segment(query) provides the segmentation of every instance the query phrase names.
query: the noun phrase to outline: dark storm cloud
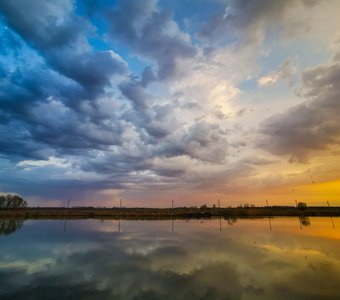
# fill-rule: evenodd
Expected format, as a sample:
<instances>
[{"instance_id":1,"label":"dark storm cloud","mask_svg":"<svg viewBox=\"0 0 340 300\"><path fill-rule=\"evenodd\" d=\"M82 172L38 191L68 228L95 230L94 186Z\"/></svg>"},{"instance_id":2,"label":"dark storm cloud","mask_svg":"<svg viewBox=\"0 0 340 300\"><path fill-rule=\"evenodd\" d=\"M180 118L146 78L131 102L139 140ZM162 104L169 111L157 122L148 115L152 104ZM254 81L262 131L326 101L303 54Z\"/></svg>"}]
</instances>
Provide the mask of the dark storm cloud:
<instances>
[{"instance_id":1,"label":"dark storm cloud","mask_svg":"<svg viewBox=\"0 0 340 300\"><path fill-rule=\"evenodd\" d=\"M241 43L250 44L261 42L265 32L272 27L279 26L280 22L284 21L287 11L291 9L300 2L307 6L313 6L320 2L319 0L288 0L284 1L268 0L261 0L257 1L247 0L232 0L226 10L217 13L206 23L202 27L198 35L205 39L220 41L225 41L226 37L231 36L236 39Z\"/></svg>"},{"instance_id":2,"label":"dark storm cloud","mask_svg":"<svg viewBox=\"0 0 340 300\"><path fill-rule=\"evenodd\" d=\"M133 170L137 171L144 170L149 166L145 161L147 157L147 153L142 151L136 154L130 153L126 151L122 151L117 153L111 152L103 153L98 157L96 156L90 157L82 163L81 168L87 171L93 171L104 174L110 174L111 179L115 178L118 180L119 178L123 179L128 174Z\"/></svg>"},{"instance_id":3,"label":"dark storm cloud","mask_svg":"<svg viewBox=\"0 0 340 300\"><path fill-rule=\"evenodd\" d=\"M45 124L43 127L42 124L32 126L30 129L31 136L34 140L45 143L56 149L60 148L59 153L64 154L72 154L72 149L78 151L82 149L100 149L105 150L107 146L121 144L121 139L120 135L121 129L112 127L110 129L98 128L93 124L80 121L80 122L74 121L76 122L68 122L58 127L56 127L51 124Z\"/></svg>"},{"instance_id":4,"label":"dark storm cloud","mask_svg":"<svg viewBox=\"0 0 340 300\"><path fill-rule=\"evenodd\" d=\"M123 95L131 101L135 109L140 112L146 109L148 105L148 99L150 100L151 96L146 91L142 85L138 80L132 79L130 81L122 83L120 86L120 89Z\"/></svg>"},{"instance_id":5,"label":"dark storm cloud","mask_svg":"<svg viewBox=\"0 0 340 300\"><path fill-rule=\"evenodd\" d=\"M127 68L123 60L111 51L100 51L92 52L87 43L86 33L90 34L92 29L90 24L80 17L72 14L72 7L73 3L69 1L49 2L40 0L28 1L13 1L0 3L0 11L4 16L9 26L14 30L29 44L39 51L40 53L55 70L65 76L77 82L90 92L95 93L101 92L105 86L109 84L112 75L125 73Z\"/></svg>"},{"instance_id":6,"label":"dark storm cloud","mask_svg":"<svg viewBox=\"0 0 340 300\"><path fill-rule=\"evenodd\" d=\"M157 79L167 79L174 75L177 58L191 57L196 54L196 48L192 46L188 37L180 31L168 12L160 11L154 1L135 2L122 0L110 14L111 36L127 43L132 51L154 61L157 66L145 68L140 77L132 75L121 83L117 82L117 86L124 97L130 100L133 110L127 106L119 113L112 111L102 111L98 98L109 85L113 74L122 74L127 70L124 61L112 51L92 51L87 41L87 37L95 33L92 25L81 17L74 14L74 3L69 1L49 2L36 0L29 3L22 1L1 3L0 8L5 20L9 27L8 32L17 33L21 44L19 53L24 51L23 44L27 44L37 51L37 62L28 67L25 63L19 63L12 72L4 70L7 79L1 82L1 122L14 133L20 128L25 128L25 135L21 134L20 143L31 145L23 148L28 151L18 151L18 135L8 135L1 150L4 155L16 154L24 158L43 157L35 154L37 148L41 149L43 153L62 155L75 155L81 157L80 168L86 171L90 170L100 174L110 174L114 187L119 177L128 180L128 174L132 171L151 170L162 176L173 177L184 173L182 166L172 168L151 164L147 161L154 157L171 157L183 155L200 160L212 162L219 161L224 158L226 145L224 134L217 125L200 122L187 128L180 128L175 111L179 103L158 104L156 98L145 90L148 83ZM140 141L135 146L140 148L134 154L123 148L118 148L126 141L122 139L123 132L128 125L132 128ZM100 157L90 152L94 150L100 150ZM38 59L40 55L48 64ZM113 153L111 146L117 146ZM170 136L177 131L176 137ZM35 142L39 147L33 147Z\"/></svg>"},{"instance_id":7,"label":"dark storm cloud","mask_svg":"<svg viewBox=\"0 0 340 300\"><path fill-rule=\"evenodd\" d=\"M320 150L325 149L332 145L340 145L340 88L338 83L340 82L340 66L337 62L336 64L322 66L309 70L304 73L302 78L306 91L305 96L308 100L302 104L296 106L284 113L271 117L262 124L260 130L265 136L261 142L261 146L274 154L281 155L291 155L291 161L297 161L302 162L306 161L311 154L313 150Z\"/></svg>"},{"instance_id":8,"label":"dark storm cloud","mask_svg":"<svg viewBox=\"0 0 340 300\"><path fill-rule=\"evenodd\" d=\"M0 122L5 126L3 130L10 130L13 134L6 136L6 140L2 141L3 147L0 148L0 152L10 154L22 154L25 158L37 157L35 148L53 148L65 154L73 149L101 149L109 145L121 143L120 135L122 131L119 121L111 122L107 126L107 116L101 116L101 120L94 122L90 118L98 118L95 107L89 107L86 114L82 114L81 107L76 108L80 113L70 108L74 97L83 95L83 91L78 86L54 73L39 66L35 66L35 69L17 69L14 74L7 73L7 79L0 82L1 89L0 96ZM18 147L18 141L23 144L30 144L37 143L36 147ZM21 137L17 136L21 132L26 132ZM24 148L28 151L18 151Z\"/></svg>"},{"instance_id":9,"label":"dark storm cloud","mask_svg":"<svg viewBox=\"0 0 340 300\"><path fill-rule=\"evenodd\" d=\"M188 168L186 164L176 163L176 162L165 164L161 162L154 162L149 164L149 169L153 171L156 174L161 177L166 178L170 181L167 181L170 183L172 179L180 178L181 177L188 173Z\"/></svg>"},{"instance_id":10,"label":"dark storm cloud","mask_svg":"<svg viewBox=\"0 0 340 300\"><path fill-rule=\"evenodd\" d=\"M51 85L50 79L52 79L51 73L40 69L28 69L26 73L19 69L14 72L10 72L7 67L5 73L6 77L0 81L0 122L1 140L0 153L17 160L19 156L29 158L42 159L47 158L42 153L46 147L39 141L33 141L29 127L39 121L40 116L34 117L32 114L32 110L39 102L44 100L50 93L48 90Z\"/></svg>"},{"instance_id":11,"label":"dark storm cloud","mask_svg":"<svg viewBox=\"0 0 340 300\"><path fill-rule=\"evenodd\" d=\"M157 76L159 80L167 79L175 75L177 63L175 58L182 58L191 57L195 55L197 51L195 47L191 45L190 41L185 34L178 29L176 24L172 21L170 12L159 10L155 1L151 0L137 1L132 1L119 1L116 9L109 14L109 18L112 37L121 41L129 45L132 51L156 62L158 67ZM146 68L143 78L145 82L154 79L155 74Z\"/></svg>"},{"instance_id":12,"label":"dark storm cloud","mask_svg":"<svg viewBox=\"0 0 340 300\"><path fill-rule=\"evenodd\" d=\"M25 130L21 128L13 128L6 126L0 125L0 137L1 135L0 144L0 155L4 155L7 157L11 157L11 159L16 160L23 157L30 159L47 159L47 153L45 153L43 145L41 143L33 142L30 137L29 133Z\"/></svg>"},{"instance_id":13,"label":"dark storm cloud","mask_svg":"<svg viewBox=\"0 0 340 300\"><path fill-rule=\"evenodd\" d=\"M110 86L112 76L123 74L127 71L127 64L113 51L93 51L86 41L93 31L92 25L80 17L75 15L72 1L61 1L51 2L34 0L36 1L13 1L0 3L1 21L5 21L7 25L1 34L1 41L5 43L2 53L5 63L0 66L3 76L0 80L0 124L3 124L0 130L12 133L3 135L0 149L1 153L15 160L20 156L24 158L47 159L42 153L70 154L79 149L85 154L83 150L104 149L112 145L120 144L122 128L113 111L109 112L101 106L99 97L104 96L105 89Z\"/></svg>"},{"instance_id":14,"label":"dark storm cloud","mask_svg":"<svg viewBox=\"0 0 340 300\"><path fill-rule=\"evenodd\" d=\"M205 121L200 121L189 128L187 133L184 136L182 140L182 144L185 148L187 153L189 153L191 157L201 160L206 161L217 163L223 161L226 157L228 145L226 137L227 132L223 131L218 124L212 124Z\"/></svg>"},{"instance_id":15,"label":"dark storm cloud","mask_svg":"<svg viewBox=\"0 0 340 300\"><path fill-rule=\"evenodd\" d=\"M162 139L162 143L158 143L153 148L150 157L168 157L166 158L184 156L201 161L214 163L218 163L224 160L228 151L227 133L221 129L218 124L210 123L203 120L184 129L178 131L174 138L173 136L169 136ZM169 126L170 130L173 127ZM168 171L172 172L172 169Z\"/></svg>"},{"instance_id":16,"label":"dark storm cloud","mask_svg":"<svg viewBox=\"0 0 340 300\"><path fill-rule=\"evenodd\" d=\"M81 94L81 90L71 82L60 76L56 73L44 67L40 63L36 62L35 66L18 66L13 73L9 68L4 69L5 77L0 83L1 89L0 94L1 108L3 112L12 115L16 118L23 120L30 117L29 111L39 102L42 102L52 95L59 98L65 99L65 103L73 100L75 95L80 96Z\"/></svg>"},{"instance_id":17,"label":"dark storm cloud","mask_svg":"<svg viewBox=\"0 0 340 300\"><path fill-rule=\"evenodd\" d=\"M156 98L156 97L146 91L143 79L139 80L133 77L128 81L126 81L119 85L120 90L125 97L131 101L134 110L128 112L124 115L124 119L135 124L140 133L144 138L147 143L157 143L159 139L164 138L176 130L178 126L177 118L173 115L177 102L159 105Z\"/></svg>"},{"instance_id":18,"label":"dark storm cloud","mask_svg":"<svg viewBox=\"0 0 340 300\"><path fill-rule=\"evenodd\" d=\"M50 59L51 64L55 67L57 71L81 84L85 88L91 92L96 94L103 91L106 86L110 85L110 80L113 74L123 74L127 71L127 67L124 61L116 54L112 51L105 51L90 53L92 52L76 53L71 52L67 49L66 51L58 51L58 53L52 56ZM49 55L45 57L51 57Z\"/></svg>"},{"instance_id":19,"label":"dark storm cloud","mask_svg":"<svg viewBox=\"0 0 340 300\"><path fill-rule=\"evenodd\" d=\"M69 12L71 1L59 1L49 2L38 0L33 0L29 2L22 0L16 1L2 1L0 5L1 12L4 16L10 26L14 28L24 39L26 39L35 46L44 50L50 50L62 46L71 44L77 38L81 31L82 24L81 19L75 20L73 25L70 19L66 21L64 18Z\"/></svg>"},{"instance_id":20,"label":"dark storm cloud","mask_svg":"<svg viewBox=\"0 0 340 300\"><path fill-rule=\"evenodd\" d=\"M0 77L0 160L10 166L6 170L2 163L0 190L18 192L28 197L38 196L47 199L63 199L67 195L77 200L104 190L120 190L143 187L163 189L178 186L179 178L183 179L182 186L192 170L187 170L191 162L212 166L224 162L228 147L225 131L216 124L203 121L194 123L192 119L182 120L182 111L199 113L202 107L194 102L183 105L175 96L164 93L153 95L148 87L151 82L176 79L179 74L178 61L195 56L197 51L186 34L179 29L169 13L161 10L154 1L122 1L105 17L109 24L109 35L114 43L125 43L131 54L136 54L149 63L140 74L128 73L128 65L114 52L109 50L101 51L92 48L89 41L98 34L106 33L79 14L77 3L73 1L17 1L0 2L1 23L6 27L1 33L1 42L6 44L1 50ZM194 186L207 179L205 174L194 174L188 184ZM92 6L91 14L103 14L103 7ZM24 160L39 160L31 165ZM45 165L50 161L57 160L55 165Z\"/></svg>"},{"instance_id":21,"label":"dark storm cloud","mask_svg":"<svg viewBox=\"0 0 340 300\"><path fill-rule=\"evenodd\" d=\"M202 121L194 125L190 126L184 130L179 130L174 136L170 134L162 138L157 138L153 143L153 138L149 136L144 138L134 151L127 151L121 148L114 152L103 152L98 156L89 157L85 161L81 162L81 169L90 172L95 172L108 175L112 183L125 182L154 185L162 177L162 184L173 184L172 180L176 180L188 173L189 161L192 160L209 164L217 164L225 161L228 149L226 134L218 125ZM201 183L202 179L196 176L195 184ZM131 175L132 171L142 173L139 175ZM151 174L154 176L143 176L146 174ZM234 174L237 171L233 170ZM187 182L188 186L191 183Z\"/></svg>"},{"instance_id":22,"label":"dark storm cloud","mask_svg":"<svg viewBox=\"0 0 340 300\"><path fill-rule=\"evenodd\" d=\"M126 66L123 60L112 51L92 51L87 42L87 36L95 33L92 25L73 12L73 2L63 1L50 3L45 1L33 1L29 4L24 1L0 3L0 8L9 27L19 34L24 42L36 49L49 65L45 66L41 63L29 68L20 65L13 74L8 73L6 81L2 85L1 105L2 109L1 116L2 122L12 127L13 131L20 126L27 129L26 142L34 141L43 148L56 150L60 154L74 154L76 150L79 154L87 156L86 152L95 149L104 151L113 145L121 145L122 124L131 123L145 144L154 144L157 139L165 138L177 128L176 119L169 116L174 106L152 104L153 97L146 92L145 87L151 80L167 78L172 75L177 57L187 57L195 54L196 50L178 29L168 13L158 11L155 3L151 1L139 2L122 2L110 16L112 35L128 43L136 53L140 53L158 64L157 72L149 66L145 68L139 80L133 77L119 85L122 95L130 100L134 109L123 111L122 118L113 111L110 115L101 113L97 98L110 83L112 75L126 73ZM140 153L135 157L117 151L113 161L99 161L90 163L99 173L124 169L127 174L131 169L140 170L139 165L145 165L144 161L157 151ZM162 149L162 155L172 156L172 149ZM14 149L18 144L10 138L6 145L13 144ZM14 124L8 122L14 119L20 120ZM177 154L191 154L184 150ZM112 159L112 155L104 154L108 159ZM27 153L27 158L33 157L31 153ZM123 25L125 32L120 30Z\"/></svg>"}]
</instances>

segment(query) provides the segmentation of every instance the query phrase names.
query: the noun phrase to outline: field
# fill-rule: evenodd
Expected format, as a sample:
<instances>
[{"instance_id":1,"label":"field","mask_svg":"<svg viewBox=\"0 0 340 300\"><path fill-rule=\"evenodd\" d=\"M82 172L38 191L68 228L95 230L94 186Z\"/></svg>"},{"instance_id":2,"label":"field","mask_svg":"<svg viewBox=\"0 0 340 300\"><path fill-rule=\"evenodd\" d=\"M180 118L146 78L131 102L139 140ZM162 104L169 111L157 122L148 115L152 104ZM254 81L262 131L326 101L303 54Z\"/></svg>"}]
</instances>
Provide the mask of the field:
<instances>
[{"instance_id":1,"label":"field","mask_svg":"<svg viewBox=\"0 0 340 300\"><path fill-rule=\"evenodd\" d=\"M200 218L221 217L225 218L238 217L263 217L286 216L340 216L340 207L309 207L302 209L291 206L272 206L268 207L248 207L226 208L207 207L203 208L189 207L165 208L96 208L92 207L60 208L42 207L0 210L0 218L46 219L81 219L85 218L106 219L130 219L134 220L151 219L177 219Z\"/></svg>"}]
</instances>

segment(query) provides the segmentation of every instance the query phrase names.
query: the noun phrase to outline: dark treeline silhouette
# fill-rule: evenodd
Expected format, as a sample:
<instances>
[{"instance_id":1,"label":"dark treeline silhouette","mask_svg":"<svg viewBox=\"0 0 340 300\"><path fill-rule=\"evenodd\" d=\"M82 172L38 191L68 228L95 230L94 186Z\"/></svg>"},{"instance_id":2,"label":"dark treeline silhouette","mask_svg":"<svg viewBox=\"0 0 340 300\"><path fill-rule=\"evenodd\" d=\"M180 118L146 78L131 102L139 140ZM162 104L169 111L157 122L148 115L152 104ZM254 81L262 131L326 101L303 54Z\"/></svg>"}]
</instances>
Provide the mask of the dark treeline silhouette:
<instances>
[{"instance_id":1,"label":"dark treeline silhouette","mask_svg":"<svg viewBox=\"0 0 340 300\"><path fill-rule=\"evenodd\" d=\"M186 207L173 207L173 201L171 207L165 208L131 207L100 207L85 207L77 206L69 207L69 202L67 207L28 207L27 203L19 195L0 195L0 217L11 218L38 219L60 219L71 218L75 219L88 218L111 219L177 219L203 218L220 217L225 219L232 224L235 218L242 217L263 217L286 216L340 216L340 207L331 207L327 201L328 206L309 206L304 202L295 202L295 206L269 206L267 201L267 206L258 207L253 204L247 203L234 207L221 207L219 200L217 206L214 204L211 206L206 205Z\"/></svg>"},{"instance_id":2,"label":"dark treeline silhouette","mask_svg":"<svg viewBox=\"0 0 340 300\"><path fill-rule=\"evenodd\" d=\"M20 197L16 195L7 194L9 195L0 195L0 209L22 208L28 207L27 206L27 202Z\"/></svg>"},{"instance_id":3,"label":"dark treeline silhouette","mask_svg":"<svg viewBox=\"0 0 340 300\"><path fill-rule=\"evenodd\" d=\"M340 216L340 207L333 207L309 206L300 208L295 206L279 206L257 207L239 207L229 208L209 207L204 205L199 207L152 208L124 207L120 208L116 207L110 208L91 208L86 207L82 208L46 207L36 207L5 209L0 209L0 217L15 217L29 219L37 219L42 218L57 219L72 218L76 219L85 218L114 219L181 219L202 218L221 217L226 219L242 217L263 217L286 216Z\"/></svg>"}]
</instances>

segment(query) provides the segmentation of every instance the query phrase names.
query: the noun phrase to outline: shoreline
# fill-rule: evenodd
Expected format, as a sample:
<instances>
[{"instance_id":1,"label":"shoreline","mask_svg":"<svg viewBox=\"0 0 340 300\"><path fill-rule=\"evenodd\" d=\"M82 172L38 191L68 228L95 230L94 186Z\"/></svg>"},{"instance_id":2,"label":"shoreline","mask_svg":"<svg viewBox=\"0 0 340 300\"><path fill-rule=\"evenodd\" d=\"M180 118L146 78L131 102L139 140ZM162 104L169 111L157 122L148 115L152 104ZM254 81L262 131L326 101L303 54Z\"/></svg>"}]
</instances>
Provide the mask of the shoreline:
<instances>
[{"instance_id":1,"label":"shoreline","mask_svg":"<svg viewBox=\"0 0 340 300\"><path fill-rule=\"evenodd\" d=\"M100 208L84 207L68 208L62 207L58 208L54 207L48 207L26 208L0 210L0 218L40 219L119 219L142 220L159 220L182 219L203 219L215 217L222 217L226 219L233 218L237 218L286 217L294 217L320 216L331 217L340 216L340 207L322 207L318 206L302 209L291 206L270 206L268 207L259 207L215 208L211 207L203 208L191 208L187 207L165 208Z\"/></svg>"}]
</instances>

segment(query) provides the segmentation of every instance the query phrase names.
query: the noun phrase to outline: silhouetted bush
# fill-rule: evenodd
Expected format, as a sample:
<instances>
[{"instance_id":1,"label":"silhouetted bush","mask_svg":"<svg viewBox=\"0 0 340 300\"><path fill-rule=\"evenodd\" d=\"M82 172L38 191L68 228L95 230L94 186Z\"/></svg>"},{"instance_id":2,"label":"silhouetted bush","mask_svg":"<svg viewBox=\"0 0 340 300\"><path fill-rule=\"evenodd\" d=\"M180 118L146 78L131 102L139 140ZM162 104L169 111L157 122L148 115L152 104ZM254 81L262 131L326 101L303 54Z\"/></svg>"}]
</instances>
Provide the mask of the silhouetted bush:
<instances>
[{"instance_id":1,"label":"silhouetted bush","mask_svg":"<svg viewBox=\"0 0 340 300\"><path fill-rule=\"evenodd\" d=\"M297 204L297 208L299 208L301 210L305 210L307 208L307 204L304 202L300 202Z\"/></svg>"}]
</instances>

